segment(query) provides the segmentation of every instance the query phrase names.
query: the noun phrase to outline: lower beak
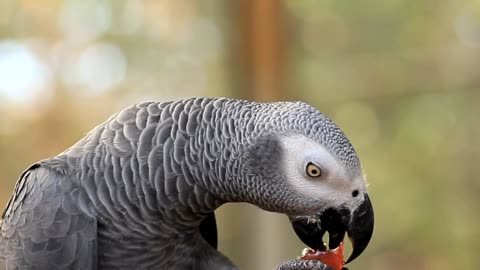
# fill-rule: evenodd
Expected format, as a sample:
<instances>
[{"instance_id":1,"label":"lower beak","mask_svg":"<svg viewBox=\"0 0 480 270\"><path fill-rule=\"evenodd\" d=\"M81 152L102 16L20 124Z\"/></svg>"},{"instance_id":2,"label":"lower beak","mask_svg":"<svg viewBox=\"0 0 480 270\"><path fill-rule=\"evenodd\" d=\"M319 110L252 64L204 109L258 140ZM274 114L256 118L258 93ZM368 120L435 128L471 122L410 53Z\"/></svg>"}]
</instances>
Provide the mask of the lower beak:
<instances>
[{"instance_id":1,"label":"lower beak","mask_svg":"<svg viewBox=\"0 0 480 270\"><path fill-rule=\"evenodd\" d=\"M345 208L335 209L331 208L327 209L317 216L296 218L292 221L292 225L297 235L306 245L315 250L325 251L326 247L322 239L325 233L329 232L329 248L332 249L338 247L347 233L353 248L351 255L345 263L349 263L359 256L366 248L370 240L373 233L374 223L374 218L373 207L367 194L365 194L363 202L352 212Z\"/></svg>"}]
</instances>

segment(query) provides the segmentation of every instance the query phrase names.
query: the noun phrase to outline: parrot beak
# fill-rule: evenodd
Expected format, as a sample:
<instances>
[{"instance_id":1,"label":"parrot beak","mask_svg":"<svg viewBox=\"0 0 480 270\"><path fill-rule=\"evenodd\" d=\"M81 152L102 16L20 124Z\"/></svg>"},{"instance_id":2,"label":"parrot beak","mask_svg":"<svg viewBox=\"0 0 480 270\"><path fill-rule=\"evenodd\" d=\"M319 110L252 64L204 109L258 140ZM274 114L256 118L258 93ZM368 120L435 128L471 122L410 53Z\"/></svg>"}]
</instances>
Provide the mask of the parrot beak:
<instances>
[{"instance_id":1,"label":"parrot beak","mask_svg":"<svg viewBox=\"0 0 480 270\"><path fill-rule=\"evenodd\" d=\"M299 217L292 220L292 225L294 230L301 241L311 248L315 250L325 251L327 248L322 239L325 233L329 232L329 248L333 249L339 246L347 233L353 248L352 253L346 262L349 263L359 256L366 248L373 234L374 222L374 218L373 207L367 194L365 194L364 201L351 213L347 208L336 209L328 208L319 215L311 217Z\"/></svg>"}]
</instances>

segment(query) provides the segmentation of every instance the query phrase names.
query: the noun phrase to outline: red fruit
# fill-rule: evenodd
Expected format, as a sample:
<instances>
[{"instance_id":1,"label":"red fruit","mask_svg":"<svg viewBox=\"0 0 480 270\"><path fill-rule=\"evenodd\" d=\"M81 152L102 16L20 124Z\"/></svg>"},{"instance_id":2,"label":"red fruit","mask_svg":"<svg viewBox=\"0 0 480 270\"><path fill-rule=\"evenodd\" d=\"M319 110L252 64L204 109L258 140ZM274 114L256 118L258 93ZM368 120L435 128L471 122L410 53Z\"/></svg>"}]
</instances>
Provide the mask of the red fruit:
<instances>
[{"instance_id":1,"label":"red fruit","mask_svg":"<svg viewBox=\"0 0 480 270\"><path fill-rule=\"evenodd\" d=\"M326 251L318 251L311 250L307 251L304 255L300 257L300 259L307 260L317 260L322 262L330 267L334 270L341 270L345 263L343 254L344 252L344 244L342 241L339 246L335 249L328 250Z\"/></svg>"}]
</instances>

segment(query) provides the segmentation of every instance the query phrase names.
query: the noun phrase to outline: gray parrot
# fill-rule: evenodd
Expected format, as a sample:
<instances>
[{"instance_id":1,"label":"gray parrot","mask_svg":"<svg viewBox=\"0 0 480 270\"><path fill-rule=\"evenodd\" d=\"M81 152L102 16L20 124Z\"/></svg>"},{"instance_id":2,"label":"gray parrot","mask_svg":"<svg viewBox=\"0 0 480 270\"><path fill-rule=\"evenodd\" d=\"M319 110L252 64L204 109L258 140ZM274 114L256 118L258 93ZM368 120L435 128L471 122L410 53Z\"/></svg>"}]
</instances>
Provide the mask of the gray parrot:
<instances>
[{"instance_id":1,"label":"gray parrot","mask_svg":"<svg viewBox=\"0 0 480 270\"><path fill-rule=\"evenodd\" d=\"M354 248L347 263L359 256L368 244L373 232L373 211L359 160L349 140L332 121L316 109L302 102L261 103L223 98L194 98L170 102L145 102L126 108L95 128L77 143L57 156L40 161L28 168L21 176L0 221L0 269L2 263L8 269L237 269L231 261L217 250L217 232L214 210L226 202L247 202L265 210L286 214L300 240L314 250L327 250L322 237L327 231L329 235L328 248L337 248L347 234ZM294 259L280 264L277 269L288 270L299 269L330 269L319 261Z\"/></svg>"}]
</instances>

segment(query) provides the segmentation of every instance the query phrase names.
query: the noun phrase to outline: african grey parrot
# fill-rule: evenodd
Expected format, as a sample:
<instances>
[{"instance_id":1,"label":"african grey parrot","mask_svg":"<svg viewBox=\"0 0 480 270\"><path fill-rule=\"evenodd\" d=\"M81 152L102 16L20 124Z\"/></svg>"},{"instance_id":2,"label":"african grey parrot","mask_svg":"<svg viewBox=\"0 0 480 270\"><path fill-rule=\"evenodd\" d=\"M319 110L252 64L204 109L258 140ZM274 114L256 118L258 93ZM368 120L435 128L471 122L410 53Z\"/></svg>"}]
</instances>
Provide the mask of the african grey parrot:
<instances>
[{"instance_id":1,"label":"african grey parrot","mask_svg":"<svg viewBox=\"0 0 480 270\"><path fill-rule=\"evenodd\" d=\"M249 101L220 98L195 98L170 102L149 102L137 104L125 109L94 129L76 144L57 156L35 163L22 174L0 221L0 259L8 269L237 269L229 260L217 250L217 234L214 210L226 202L247 202L266 210L287 214L292 223L294 230L302 241L313 249L324 251L323 236L328 230L330 248L336 248L347 233L354 247L349 261L357 257L366 248L373 231L373 214L359 160L350 142L338 127L321 112L302 102L257 103ZM330 269L320 261L296 260L283 262L277 269Z\"/></svg>"}]
</instances>

